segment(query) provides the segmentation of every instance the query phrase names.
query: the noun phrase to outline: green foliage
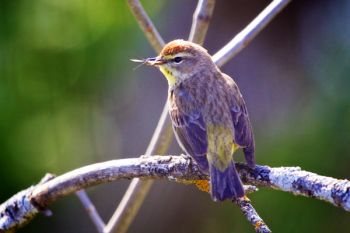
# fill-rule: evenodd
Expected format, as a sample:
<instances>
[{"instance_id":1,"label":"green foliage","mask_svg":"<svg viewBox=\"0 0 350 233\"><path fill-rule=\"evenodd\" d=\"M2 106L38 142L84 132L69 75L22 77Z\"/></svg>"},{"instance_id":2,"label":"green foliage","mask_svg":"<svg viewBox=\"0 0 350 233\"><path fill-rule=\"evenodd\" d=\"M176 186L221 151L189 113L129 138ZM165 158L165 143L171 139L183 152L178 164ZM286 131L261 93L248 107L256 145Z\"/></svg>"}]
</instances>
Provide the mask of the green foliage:
<instances>
[{"instance_id":1,"label":"green foliage","mask_svg":"<svg viewBox=\"0 0 350 233\"><path fill-rule=\"evenodd\" d=\"M137 51L136 35L142 36L125 1L59 0L9 1L1 1L0 14L0 130L1 165L0 174L0 197L1 201L19 189L18 186L26 186L36 181L47 171L59 173L93 161L98 143L96 139L100 129L107 128L110 123L101 109L100 100L109 89L108 86L112 84L117 91L127 79L123 74L123 66L132 69L125 53L132 48ZM151 14L158 11L160 6L153 1L146 4L151 9Z\"/></svg>"}]
</instances>

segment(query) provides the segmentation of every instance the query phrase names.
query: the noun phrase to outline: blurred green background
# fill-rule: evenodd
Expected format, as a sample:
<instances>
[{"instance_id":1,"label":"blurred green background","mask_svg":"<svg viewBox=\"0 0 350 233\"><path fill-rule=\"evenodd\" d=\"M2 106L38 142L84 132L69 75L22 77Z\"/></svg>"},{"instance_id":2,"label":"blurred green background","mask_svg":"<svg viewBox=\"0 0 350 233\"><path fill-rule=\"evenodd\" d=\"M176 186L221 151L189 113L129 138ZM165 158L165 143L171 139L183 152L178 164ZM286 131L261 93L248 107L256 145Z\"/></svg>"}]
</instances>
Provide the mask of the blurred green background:
<instances>
[{"instance_id":1,"label":"blurred green background","mask_svg":"<svg viewBox=\"0 0 350 233\"><path fill-rule=\"evenodd\" d=\"M128 9L126 1L108 0L101 1L83 0L2 0L0 4L0 203L18 191L38 182L46 172L60 174L75 168L96 162L127 157L136 157L144 152L157 122L167 95L167 84L158 71L145 67L135 70L129 59L153 56L154 52L147 42ZM293 1L244 51L223 67L223 71L234 77L245 97L253 124L257 146L257 163L273 166L299 166L310 171L339 178L350 178L350 1ZM200 192L193 187L157 180L129 232L254 232L237 208L229 203L213 203L208 195ZM319 201L267 189L263 189L250 196L257 209L274 232L349 232L350 215L341 209ZM236 34L267 5L270 1L250 0L218 1L205 45L212 55ZM70 195L51 206L54 214L51 218L40 216L18 232L96 232L76 197ZM143 3L166 41L178 38L187 38L196 1L162 1L150 0ZM105 221L111 215L128 185L127 180L93 188L88 191ZM170 153L180 153L178 146L173 143Z\"/></svg>"}]
</instances>

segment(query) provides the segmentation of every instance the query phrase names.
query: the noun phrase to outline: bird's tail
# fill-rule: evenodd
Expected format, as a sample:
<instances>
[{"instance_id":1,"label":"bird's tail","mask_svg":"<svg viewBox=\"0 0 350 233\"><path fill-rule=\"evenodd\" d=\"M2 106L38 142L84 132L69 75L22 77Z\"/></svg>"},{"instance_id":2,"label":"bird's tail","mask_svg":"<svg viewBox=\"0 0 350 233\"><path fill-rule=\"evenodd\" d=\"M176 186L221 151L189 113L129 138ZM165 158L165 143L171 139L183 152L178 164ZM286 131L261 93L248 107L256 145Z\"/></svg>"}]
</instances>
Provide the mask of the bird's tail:
<instances>
[{"instance_id":1,"label":"bird's tail","mask_svg":"<svg viewBox=\"0 0 350 233\"><path fill-rule=\"evenodd\" d=\"M227 170L221 171L210 163L210 180L211 196L214 201L222 201L226 199L232 199L244 196L244 191L242 183L236 170L233 160L226 169Z\"/></svg>"}]
</instances>

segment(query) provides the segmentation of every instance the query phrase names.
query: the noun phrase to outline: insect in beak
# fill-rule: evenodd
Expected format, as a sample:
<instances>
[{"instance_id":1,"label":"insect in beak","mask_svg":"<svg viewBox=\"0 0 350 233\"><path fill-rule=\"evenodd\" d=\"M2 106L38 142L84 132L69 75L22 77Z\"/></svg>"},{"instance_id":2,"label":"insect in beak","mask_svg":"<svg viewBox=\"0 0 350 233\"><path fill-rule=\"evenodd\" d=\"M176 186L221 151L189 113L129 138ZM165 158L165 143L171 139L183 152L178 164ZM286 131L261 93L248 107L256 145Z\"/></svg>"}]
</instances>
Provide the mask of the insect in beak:
<instances>
[{"instance_id":1,"label":"insect in beak","mask_svg":"<svg viewBox=\"0 0 350 233\"><path fill-rule=\"evenodd\" d=\"M146 64L151 66L155 66L165 64L166 62L165 60L160 57L156 57L152 58L148 58L140 60L138 59L129 59L134 62L143 63L140 65Z\"/></svg>"}]
</instances>

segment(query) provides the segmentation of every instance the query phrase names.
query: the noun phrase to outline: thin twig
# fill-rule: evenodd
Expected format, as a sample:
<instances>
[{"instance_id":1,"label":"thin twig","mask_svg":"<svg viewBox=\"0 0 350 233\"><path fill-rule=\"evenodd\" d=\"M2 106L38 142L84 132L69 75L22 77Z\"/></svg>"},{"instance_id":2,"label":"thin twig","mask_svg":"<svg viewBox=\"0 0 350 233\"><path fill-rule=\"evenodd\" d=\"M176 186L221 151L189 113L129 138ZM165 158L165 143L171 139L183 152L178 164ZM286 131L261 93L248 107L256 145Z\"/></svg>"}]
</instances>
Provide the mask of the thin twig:
<instances>
[{"instance_id":1,"label":"thin twig","mask_svg":"<svg viewBox=\"0 0 350 233\"><path fill-rule=\"evenodd\" d=\"M108 233L115 231L121 232L125 232L132 221L142 203L150 188L153 181L142 182L138 179L133 179L115 212L105 227L104 231ZM165 44L164 41L155 27L153 23L143 8L139 0L128 0L128 4L141 29L142 29L149 42L155 50L159 53ZM160 155L162 150L166 151L172 140L173 136L169 129L171 124L167 118L167 110L164 108L157 127L147 150L152 153L145 153L147 154L155 153ZM98 230L100 228L99 221L95 221L92 217L93 222ZM97 212L93 215L100 219L101 219ZM125 230L117 230L118 227L124 227ZM91 205L95 209L92 202L88 201ZM89 212L90 218L92 215ZM86 197L88 199L87 194Z\"/></svg>"},{"instance_id":2,"label":"thin twig","mask_svg":"<svg viewBox=\"0 0 350 233\"><path fill-rule=\"evenodd\" d=\"M193 17L189 40L198 44L203 44L205 39L206 35L213 12L215 4L215 0L199 0L195 11L193 15Z\"/></svg>"},{"instance_id":3,"label":"thin twig","mask_svg":"<svg viewBox=\"0 0 350 233\"><path fill-rule=\"evenodd\" d=\"M126 232L129 226L138 212L139 209L151 186L152 186L153 180L142 181L135 177L131 182L117 208L105 227L105 232L110 233L115 232L122 233ZM168 116L168 112L167 105L165 104L158 123L150 143L147 148L145 155L156 154L162 154L166 152L173 139L173 135L170 120ZM155 27L153 23L145 11L139 0L128 0L128 4L140 27L150 43L157 53L159 53L165 44L164 41Z\"/></svg>"},{"instance_id":4,"label":"thin twig","mask_svg":"<svg viewBox=\"0 0 350 233\"><path fill-rule=\"evenodd\" d=\"M0 232L6 230L13 229L26 223L40 212L45 211L47 207L58 199L73 193L79 190L100 184L110 182L121 179L128 179L137 177L142 178L164 178L171 181L182 180L208 180L208 176L202 173L197 165L187 156L167 156L144 156L140 158L123 159L94 164L77 169L56 177L43 183L40 183L16 194L4 203L0 205ZM268 187L275 189L326 201L347 211L350 211L350 181L346 180L341 180L329 177L322 176L302 170L298 167L282 167L274 168L258 165L253 170L244 164L236 164L237 169L244 183L254 185Z\"/></svg>"},{"instance_id":5,"label":"thin twig","mask_svg":"<svg viewBox=\"0 0 350 233\"><path fill-rule=\"evenodd\" d=\"M159 53L165 44L163 39L162 38L151 20L145 11L139 0L128 0L128 4L131 10L131 11L139 24L140 27L143 31L148 40L154 49Z\"/></svg>"},{"instance_id":6,"label":"thin twig","mask_svg":"<svg viewBox=\"0 0 350 233\"><path fill-rule=\"evenodd\" d=\"M100 216L97 211L95 207L88 196L85 190L79 190L81 191L77 191L76 194L79 199L80 200L95 226L97 230L99 233L103 233L104 231L105 224Z\"/></svg>"},{"instance_id":7,"label":"thin twig","mask_svg":"<svg viewBox=\"0 0 350 233\"><path fill-rule=\"evenodd\" d=\"M153 180L149 180L143 181L135 177L131 182L127 190L114 213L105 228L105 233L110 233L115 232L122 233L126 232L131 223L138 212L139 209L142 204L144 199L147 195L150 188L152 186ZM157 126L153 135L150 143L146 151L145 155L160 154L165 154L173 138L173 134L170 119L168 116L168 108L166 103Z\"/></svg>"},{"instance_id":8,"label":"thin twig","mask_svg":"<svg viewBox=\"0 0 350 233\"><path fill-rule=\"evenodd\" d=\"M235 56L251 42L256 36L259 33L272 21L272 19L286 7L291 0L274 0L252 21L226 45L216 53L212 57L215 62L218 66L222 66Z\"/></svg>"},{"instance_id":9,"label":"thin twig","mask_svg":"<svg viewBox=\"0 0 350 233\"><path fill-rule=\"evenodd\" d=\"M259 233L271 233L271 231L260 216L259 215L252 205L250 200L245 196L237 199L233 201L240 207L240 208L244 215L247 219L253 226L256 232Z\"/></svg>"},{"instance_id":10,"label":"thin twig","mask_svg":"<svg viewBox=\"0 0 350 233\"><path fill-rule=\"evenodd\" d=\"M150 188L153 183L153 180L146 180L142 181L138 178L134 178L130 184L127 190L114 213L105 228L105 233L116 232L125 232L135 217L145 198Z\"/></svg>"}]
</instances>

